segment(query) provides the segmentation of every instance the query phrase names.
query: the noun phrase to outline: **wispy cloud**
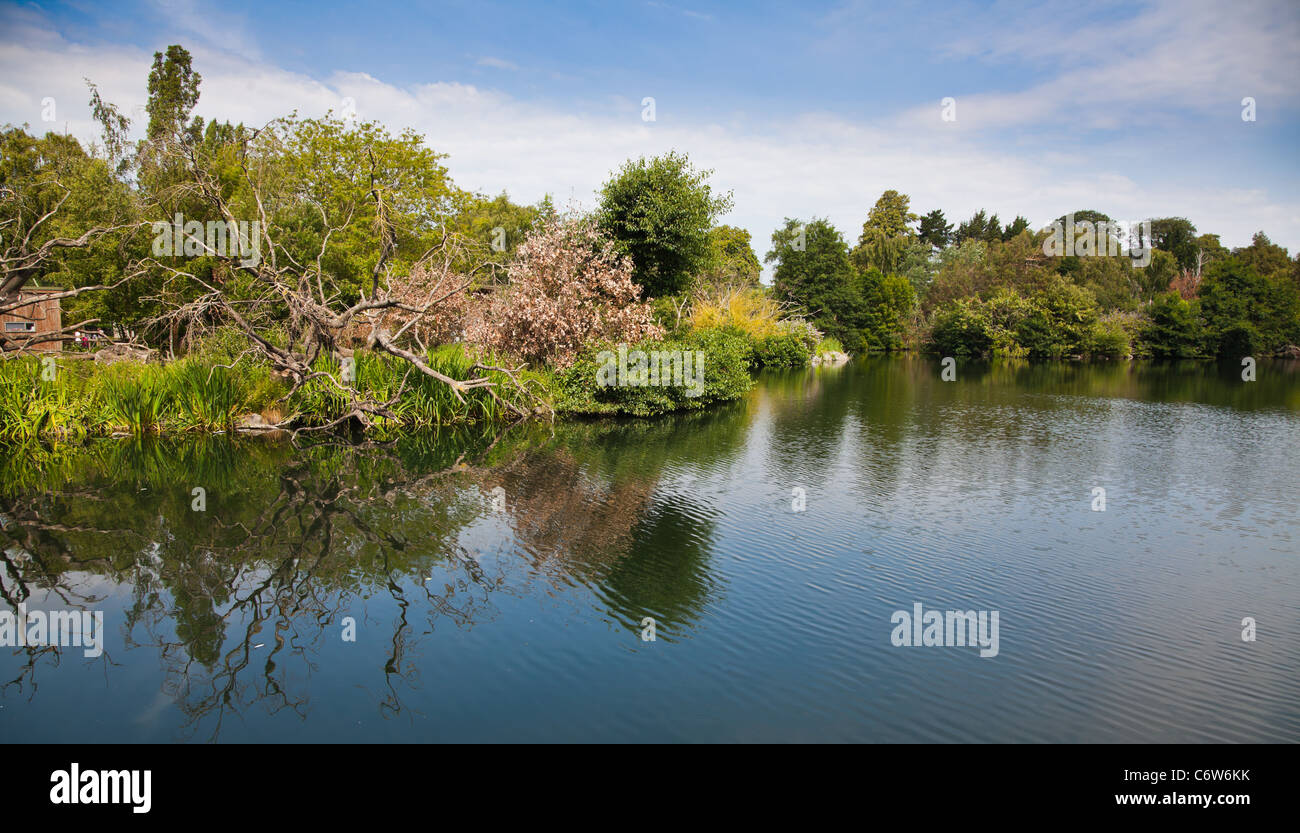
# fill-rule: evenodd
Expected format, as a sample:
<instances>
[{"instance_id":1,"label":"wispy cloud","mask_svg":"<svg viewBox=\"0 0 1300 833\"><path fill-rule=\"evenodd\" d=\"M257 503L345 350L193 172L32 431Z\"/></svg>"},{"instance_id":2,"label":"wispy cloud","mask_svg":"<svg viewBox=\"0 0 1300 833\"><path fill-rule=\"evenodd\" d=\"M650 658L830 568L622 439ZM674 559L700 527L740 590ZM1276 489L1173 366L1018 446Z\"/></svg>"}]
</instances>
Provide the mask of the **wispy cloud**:
<instances>
[{"instance_id":1,"label":"wispy cloud","mask_svg":"<svg viewBox=\"0 0 1300 833\"><path fill-rule=\"evenodd\" d=\"M498 69L514 71L520 69L517 65L509 61L491 56L480 57L476 62L477 65L489 67Z\"/></svg>"},{"instance_id":2,"label":"wispy cloud","mask_svg":"<svg viewBox=\"0 0 1300 833\"><path fill-rule=\"evenodd\" d=\"M663 9L678 14L700 20L710 21L714 19L713 15L706 13L684 8L678 7L668 4L650 0L645 4L649 7Z\"/></svg>"}]
</instances>

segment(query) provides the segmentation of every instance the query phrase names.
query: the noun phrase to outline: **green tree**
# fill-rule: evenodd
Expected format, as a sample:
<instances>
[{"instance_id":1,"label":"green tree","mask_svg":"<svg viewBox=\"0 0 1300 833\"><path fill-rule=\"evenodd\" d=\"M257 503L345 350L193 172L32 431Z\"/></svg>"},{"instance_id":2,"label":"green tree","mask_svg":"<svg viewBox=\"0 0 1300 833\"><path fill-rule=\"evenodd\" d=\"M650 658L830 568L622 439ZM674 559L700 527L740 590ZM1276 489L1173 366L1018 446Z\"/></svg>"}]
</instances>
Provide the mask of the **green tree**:
<instances>
[{"instance_id":1,"label":"green tree","mask_svg":"<svg viewBox=\"0 0 1300 833\"><path fill-rule=\"evenodd\" d=\"M953 240L953 224L946 222L943 210L935 209L922 217L920 223L918 237L932 246L941 249L947 246Z\"/></svg>"},{"instance_id":2,"label":"green tree","mask_svg":"<svg viewBox=\"0 0 1300 833\"><path fill-rule=\"evenodd\" d=\"M1198 303L1205 330L1207 352L1219 357L1234 359L1258 353L1273 353L1290 344L1300 343L1300 294L1284 270L1266 278L1260 275L1253 266L1233 256L1214 264L1206 271L1198 291Z\"/></svg>"},{"instance_id":3,"label":"green tree","mask_svg":"<svg viewBox=\"0 0 1300 833\"><path fill-rule=\"evenodd\" d=\"M872 268L862 275L859 292L863 302L863 335L868 349L875 351L893 351L903 348L906 325L915 304L915 296L911 285L905 277L896 274L886 275Z\"/></svg>"},{"instance_id":4,"label":"green tree","mask_svg":"<svg viewBox=\"0 0 1300 833\"><path fill-rule=\"evenodd\" d=\"M758 286L761 270L761 264L752 247L751 236L747 230L728 225L718 225L709 230L710 263L704 277L705 281L717 285L733 285Z\"/></svg>"},{"instance_id":5,"label":"green tree","mask_svg":"<svg viewBox=\"0 0 1300 833\"><path fill-rule=\"evenodd\" d=\"M864 223L857 245L852 253L852 260L860 271L865 272L874 269L886 274L895 274L900 267L910 244L917 238L910 225L919 218L909 211L910 197L892 189L884 192L870 211L867 219Z\"/></svg>"},{"instance_id":6,"label":"green tree","mask_svg":"<svg viewBox=\"0 0 1300 833\"><path fill-rule=\"evenodd\" d=\"M765 262L774 263L773 293L776 298L796 305L805 311L818 329L835 338L850 352L861 352L866 346L861 333L864 311L847 245L841 233L825 219L815 219L806 224L788 217L783 227L772 233L772 248L765 257Z\"/></svg>"},{"instance_id":7,"label":"green tree","mask_svg":"<svg viewBox=\"0 0 1300 833\"><path fill-rule=\"evenodd\" d=\"M1088 352L1098 318L1095 299L1089 290L1060 280L1033 298L1033 309L1017 329L1016 341L1034 357L1059 358Z\"/></svg>"},{"instance_id":8,"label":"green tree","mask_svg":"<svg viewBox=\"0 0 1300 833\"><path fill-rule=\"evenodd\" d=\"M989 243L1001 240L1002 236L1002 230L997 214L990 216L982 208L968 220L960 224L954 236L954 241L960 243L970 239L979 240Z\"/></svg>"},{"instance_id":9,"label":"green tree","mask_svg":"<svg viewBox=\"0 0 1300 833\"><path fill-rule=\"evenodd\" d=\"M1022 216L1017 215L1013 222L1003 230L1001 239L1005 242L1009 241L1030 228L1030 223L1028 219Z\"/></svg>"},{"instance_id":10,"label":"green tree","mask_svg":"<svg viewBox=\"0 0 1300 833\"><path fill-rule=\"evenodd\" d=\"M179 45L169 45L165 53L156 52L148 81L148 100L145 108L149 118L147 138L153 140L164 134L186 126L190 113L198 102L201 76L193 70L191 57L187 50Z\"/></svg>"},{"instance_id":11,"label":"green tree","mask_svg":"<svg viewBox=\"0 0 1300 833\"><path fill-rule=\"evenodd\" d=\"M1148 322L1142 330L1141 342L1145 352L1156 358L1190 358L1197 355L1202 339L1202 328L1191 303L1185 300L1176 292L1166 292L1156 296L1148 310Z\"/></svg>"},{"instance_id":12,"label":"green tree","mask_svg":"<svg viewBox=\"0 0 1300 833\"><path fill-rule=\"evenodd\" d=\"M707 181L712 172L695 170L687 156L674 151L659 157L629 161L603 186L598 216L600 227L633 262L635 280L650 297L688 290L694 277L708 266L711 254L709 233L716 217L729 211L732 205L731 193L716 197Z\"/></svg>"},{"instance_id":13,"label":"green tree","mask_svg":"<svg viewBox=\"0 0 1300 833\"><path fill-rule=\"evenodd\" d=\"M1188 219L1179 217L1150 219L1152 244L1155 248L1169 253L1174 256L1180 269L1191 269L1195 267L1197 247L1196 240L1196 228Z\"/></svg>"},{"instance_id":14,"label":"green tree","mask_svg":"<svg viewBox=\"0 0 1300 833\"><path fill-rule=\"evenodd\" d=\"M869 212L867 220L864 222L862 236L866 237L871 232L878 232L887 237L912 237L915 233L910 226L919 218L910 212L910 196L891 189L883 192Z\"/></svg>"},{"instance_id":15,"label":"green tree","mask_svg":"<svg viewBox=\"0 0 1300 833\"><path fill-rule=\"evenodd\" d=\"M554 215L554 210L549 195L537 204L529 206L512 203L506 192L492 198L479 194L461 193L454 195L455 214L452 224L463 234L483 245L474 254L487 259L504 268L519 245L535 227L540 217Z\"/></svg>"},{"instance_id":16,"label":"green tree","mask_svg":"<svg viewBox=\"0 0 1300 833\"><path fill-rule=\"evenodd\" d=\"M1258 274L1266 277L1287 271L1291 265L1286 248L1272 243L1262 230L1253 234L1251 246L1232 249L1232 255L1244 265L1252 267Z\"/></svg>"}]
</instances>

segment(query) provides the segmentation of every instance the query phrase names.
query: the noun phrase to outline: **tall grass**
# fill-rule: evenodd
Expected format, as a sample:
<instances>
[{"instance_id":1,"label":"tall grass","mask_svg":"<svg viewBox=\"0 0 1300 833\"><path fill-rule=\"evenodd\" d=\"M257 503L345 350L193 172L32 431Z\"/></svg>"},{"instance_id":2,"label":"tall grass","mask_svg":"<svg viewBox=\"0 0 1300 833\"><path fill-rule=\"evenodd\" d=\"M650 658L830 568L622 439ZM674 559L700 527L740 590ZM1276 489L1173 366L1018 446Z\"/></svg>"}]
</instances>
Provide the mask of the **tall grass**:
<instances>
[{"instance_id":1,"label":"tall grass","mask_svg":"<svg viewBox=\"0 0 1300 833\"><path fill-rule=\"evenodd\" d=\"M27 442L38 438L126 432L139 436L178 431L220 431L233 429L241 415L252 410L278 422L286 386L266 365L244 361L227 368L227 356L201 354L166 365L119 363L105 367L89 362L61 362L54 380L43 381L40 362L33 358L0 360L0 442ZM347 385L379 402L396 401L390 407L393 418L375 418L375 434L387 439L413 429L505 421L514 415L507 402L526 410L534 403L502 373L487 372L496 384L493 391L475 388L458 399L449 386L420 372L400 358L359 350L354 357L356 376ZM317 379L299 389L288 404L297 422L307 425L325 425L348 413L349 395L328 379ZM423 358L430 367L452 379L467 379L480 356L455 343L433 349ZM522 376L532 392L549 398L550 376L534 372ZM340 363L332 357L321 357L313 368L341 381ZM484 364L499 364L492 357L482 356Z\"/></svg>"},{"instance_id":2,"label":"tall grass","mask_svg":"<svg viewBox=\"0 0 1300 833\"><path fill-rule=\"evenodd\" d=\"M100 383L104 414L114 426L125 428L133 434L140 435L157 433L162 429L164 421L175 409L175 384L167 371L156 366L119 364L106 369Z\"/></svg>"},{"instance_id":3,"label":"tall grass","mask_svg":"<svg viewBox=\"0 0 1300 833\"><path fill-rule=\"evenodd\" d=\"M250 387L246 375L240 374L238 366L231 368L210 363L198 358L187 358L168 367L168 382L176 400L179 420L187 427L208 430L230 430L250 401Z\"/></svg>"},{"instance_id":4,"label":"tall grass","mask_svg":"<svg viewBox=\"0 0 1300 833\"><path fill-rule=\"evenodd\" d=\"M440 426L504 421L513 415L504 401L525 408L527 401L504 374L490 371L485 374L495 382L495 396L485 388L466 391L459 400L448 385L423 373L402 359L386 354L358 351L354 356L355 379L350 383L358 392L381 402L397 399L389 408L396 420L377 418L375 427L379 436L391 435L393 429L428 429ZM302 387L290 401L294 412L308 424L326 424L344 415L348 407L348 397L335 383L325 379L317 379ZM491 357L480 357L458 343L433 348L422 358L430 368L452 379L463 380L472 377L471 369L481 358L485 364L496 364ZM321 357L312 369L340 380L341 364L333 357ZM543 392L547 386L542 375L524 373L524 379L534 392Z\"/></svg>"},{"instance_id":5,"label":"tall grass","mask_svg":"<svg viewBox=\"0 0 1300 833\"><path fill-rule=\"evenodd\" d=\"M43 436L78 436L91 432L97 423L98 405L95 393L87 389L84 376L72 368L54 365L54 379L46 379L43 366L35 356L0 361L0 441L23 442Z\"/></svg>"}]
</instances>

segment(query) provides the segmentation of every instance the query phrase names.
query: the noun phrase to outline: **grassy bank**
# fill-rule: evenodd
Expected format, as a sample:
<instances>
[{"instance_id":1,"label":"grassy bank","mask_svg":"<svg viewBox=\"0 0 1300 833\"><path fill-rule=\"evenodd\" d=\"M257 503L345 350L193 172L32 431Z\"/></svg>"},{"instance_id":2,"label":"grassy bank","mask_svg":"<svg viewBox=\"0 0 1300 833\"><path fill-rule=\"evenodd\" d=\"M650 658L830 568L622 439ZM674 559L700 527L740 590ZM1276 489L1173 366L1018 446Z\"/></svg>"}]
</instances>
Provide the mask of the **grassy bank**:
<instances>
[{"instance_id":1,"label":"grassy bank","mask_svg":"<svg viewBox=\"0 0 1300 833\"><path fill-rule=\"evenodd\" d=\"M245 415L256 414L267 424L286 422L296 427L324 426L346 413L346 397L326 379L313 380L289 397L290 384L265 364L244 360L231 366L229 356L198 354L167 364L120 362L106 366L87 361L56 358L52 368L36 356L0 360L0 441L20 442L41 438L75 438L127 433L137 435L183 432L232 431ZM405 382L402 394L392 409L397 419L377 419L373 431L380 437L399 430L500 421L513 415L485 389L470 390L459 402L447 386L413 370L395 357L359 351L355 357L355 389L382 402L394 397ZM431 367L453 378L467 378L475 360L458 344L431 349L425 357ZM501 374L492 373L498 382L498 397L521 405L526 398ZM549 374L525 373L521 380L533 390L545 394L550 384ZM341 380L340 362L322 357L314 368Z\"/></svg>"}]
</instances>

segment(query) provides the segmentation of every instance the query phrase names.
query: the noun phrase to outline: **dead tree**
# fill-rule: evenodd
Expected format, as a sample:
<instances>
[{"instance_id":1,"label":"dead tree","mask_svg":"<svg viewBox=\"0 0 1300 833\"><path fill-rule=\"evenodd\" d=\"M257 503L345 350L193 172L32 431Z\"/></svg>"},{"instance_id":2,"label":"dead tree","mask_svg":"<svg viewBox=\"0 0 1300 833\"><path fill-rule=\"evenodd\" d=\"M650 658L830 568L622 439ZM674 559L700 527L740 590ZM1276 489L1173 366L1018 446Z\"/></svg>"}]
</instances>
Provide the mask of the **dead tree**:
<instances>
[{"instance_id":1,"label":"dead tree","mask_svg":"<svg viewBox=\"0 0 1300 833\"><path fill-rule=\"evenodd\" d=\"M253 293L235 298L227 289L228 282L207 281L190 271L151 258L148 264L187 289L199 289L199 296L176 304L149 323L182 324L191 330L229 324L243 334L250 345L235 361L248 356L262 359L293 384L284 402L306 385L318 381L336 390L347 401L342 415L325 425L295 430L326 430L354 419L367 428L377 418L400 421L392 409L400 399L412 371L446 384L460 402L471 391L482 389L518 419L545 412L545 405L518 378L524 366L509 368L480 363L471 366L468 379L456 379L439 372L422 358L427 349L420 332L447 306L456 302L483 274L499 267L484 256L476 267L458 272L453 265L469 260L476 247L446 229L404 275L393 275L392 260L397 248L395 224L371 153L369 200L374 202L379 255L369 277L369 287L355 303L346 303L323 263L332 237L352 223L356 207L332 222L321 203L299 196L320 214L324 231L313 261L300 262L280 239L281 231L272 221L263 190L250 172L246 144L241 151L241 171L256 207L257 219L253 240L240 240L237 252L214 250L208 241L189 236L185 241L220 260L228 271L250 277ZM361 328L368 348L403 359L410 366L395 397L380 402L328 373L313 369L317 359L338 349L343 333ZM162 152L186 170L185 192L198 198L231 229L240 227L233 209L193 143L183 139L166 144ZM266 329L267 323L287 317L291 337L286 347L273 343ZM501 397L491 373L501 374L520 395L524 405ZM278 425L285 428L294 421L292 415Z\"/></svg>"},{"instance_id":2,"label":"dead tree","mask_svg":"<svg viewBox=\"0 0 1300 833\"><path fill-rule=\"evenodd\" d=\"M17 208L9 219L0 221L0 315L8 314L32 304L33 300L23 295L24 288L44 271L59 252L71 249L84 249L106 235L134 228L139 224L91 227L76 238L52 237L39 244L32 242L42 226L58 214L72 192L56 179L53 184L64 192L55 206L24 227L21 206ZM30 335L0 334L0 353L23 353L40 344L72 340L74 331L99 322L92 319L69 325L58 331ZM112 289L129 279L130 275L110 285L89 285L43 295L41 300L52 301L76 297L85 293ZM19 195L13 188L0 188L0 203L18 204Z\"/></svg>"}]
</instances>

